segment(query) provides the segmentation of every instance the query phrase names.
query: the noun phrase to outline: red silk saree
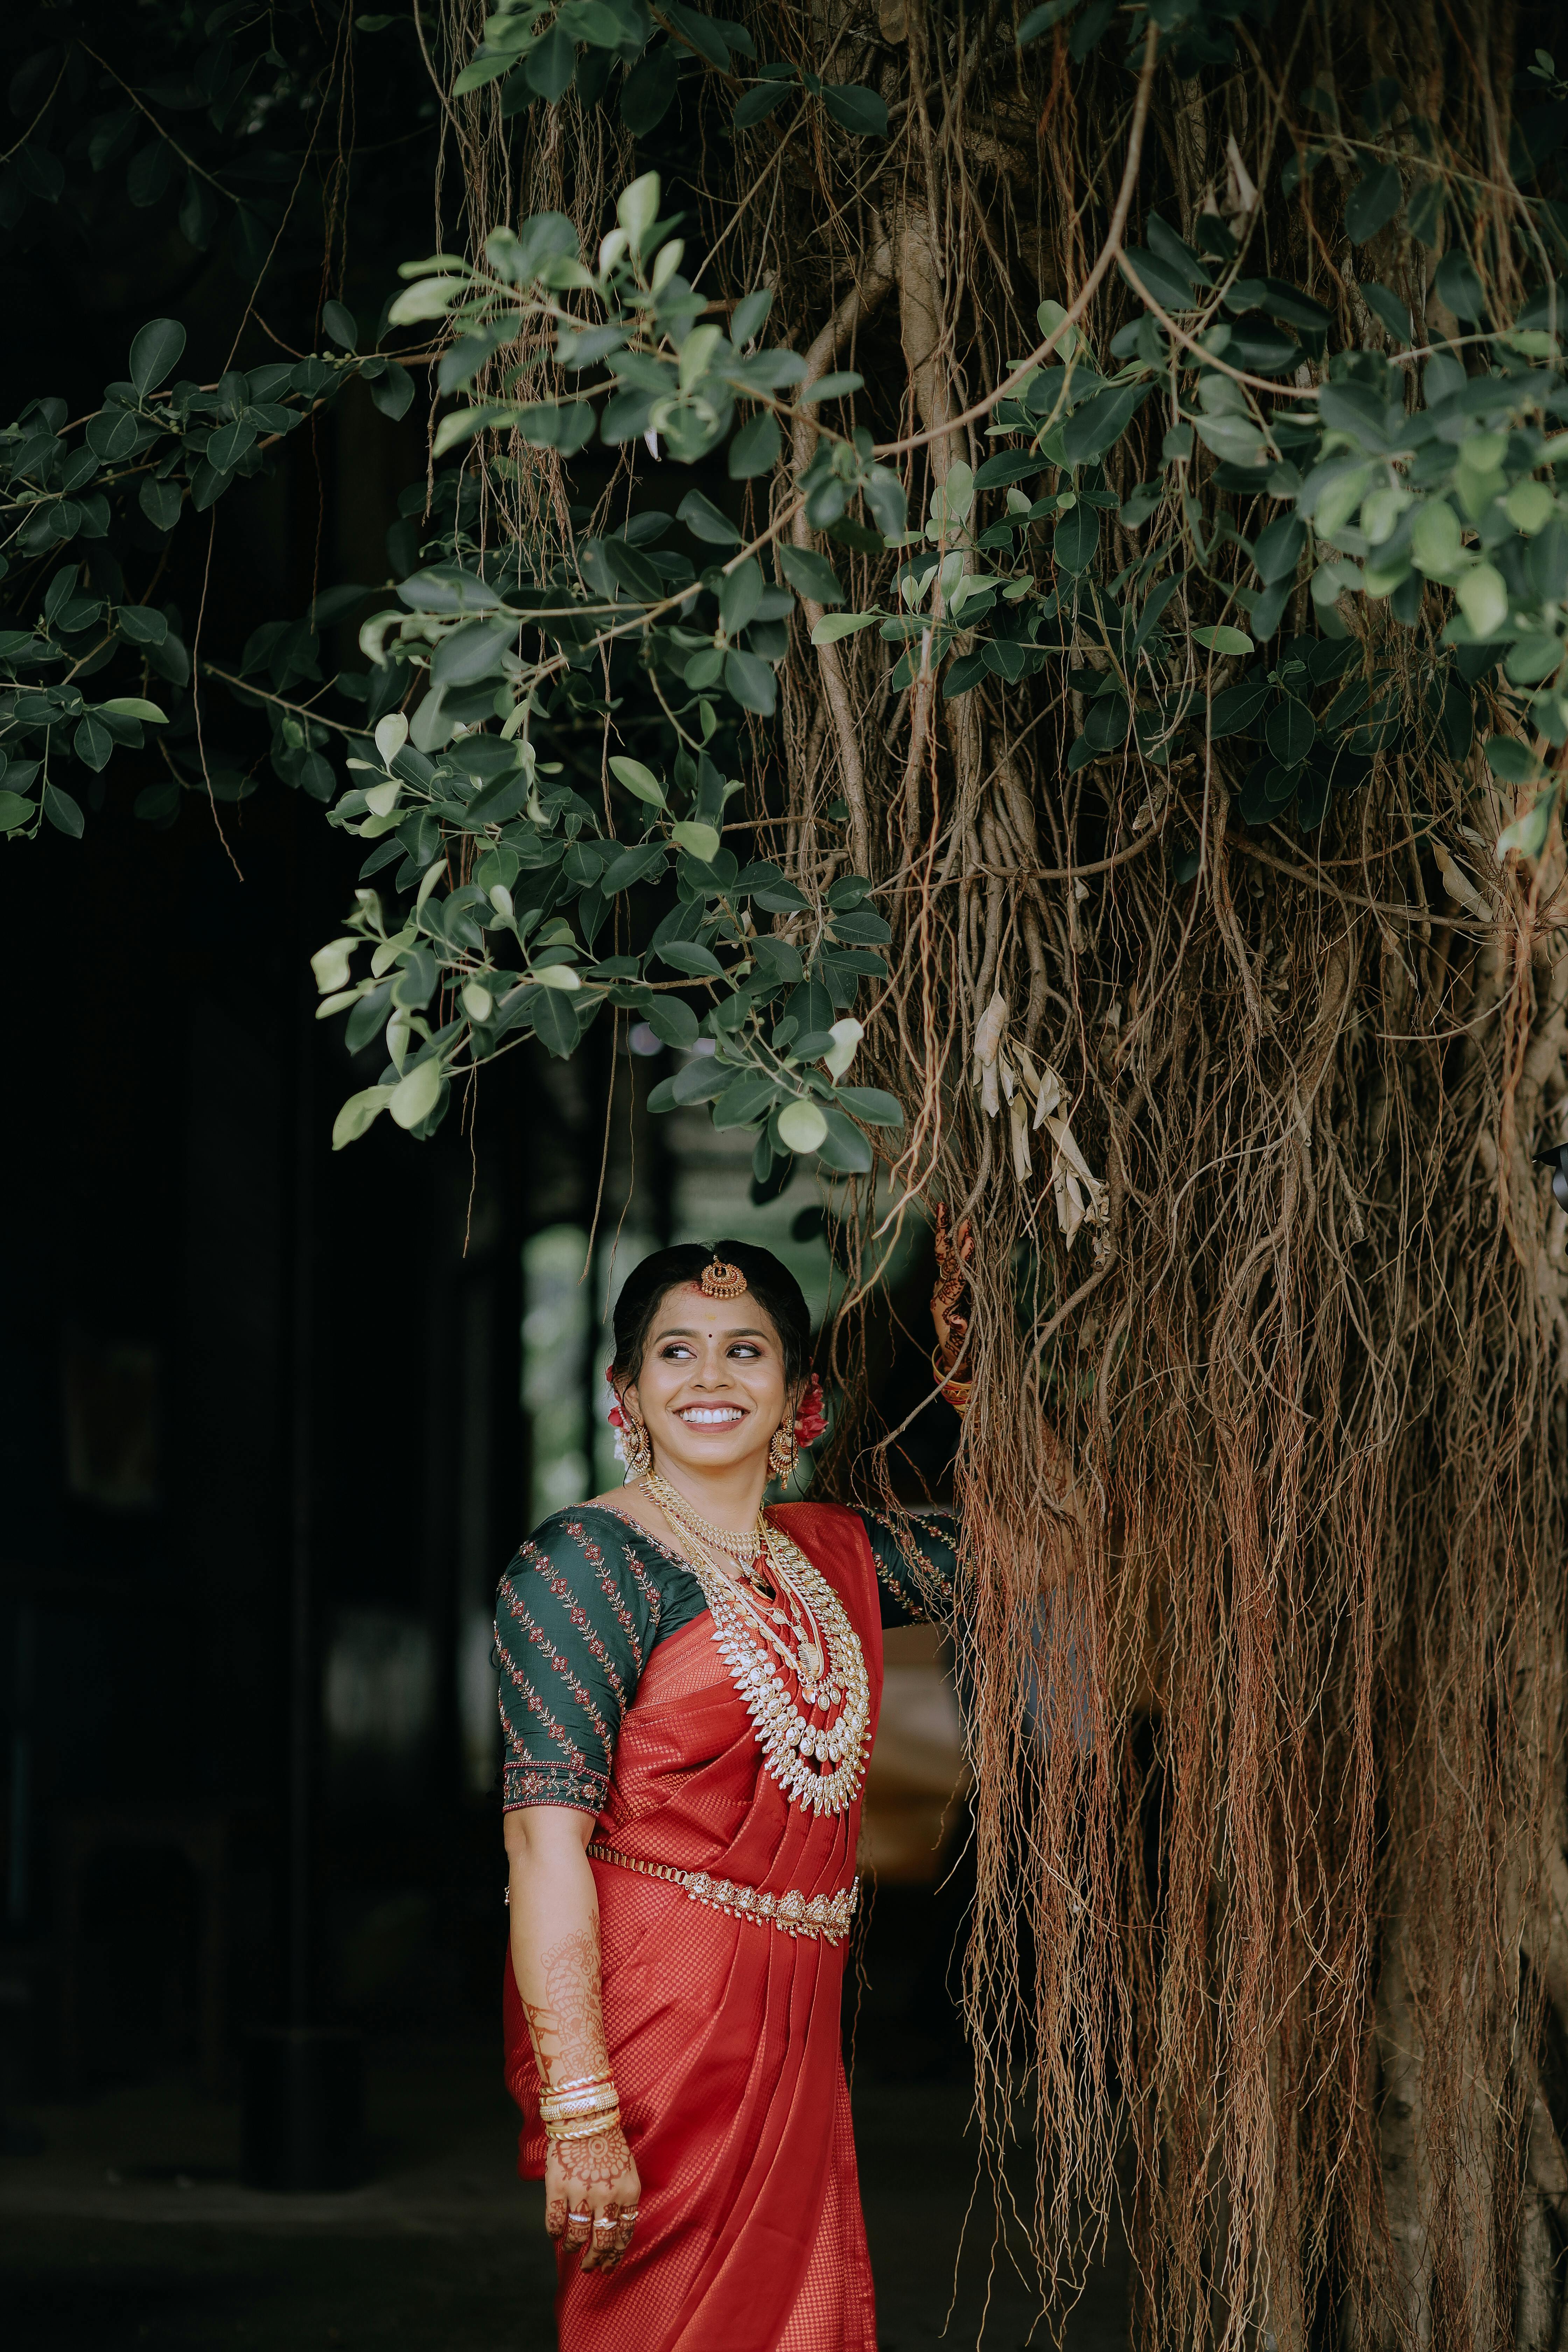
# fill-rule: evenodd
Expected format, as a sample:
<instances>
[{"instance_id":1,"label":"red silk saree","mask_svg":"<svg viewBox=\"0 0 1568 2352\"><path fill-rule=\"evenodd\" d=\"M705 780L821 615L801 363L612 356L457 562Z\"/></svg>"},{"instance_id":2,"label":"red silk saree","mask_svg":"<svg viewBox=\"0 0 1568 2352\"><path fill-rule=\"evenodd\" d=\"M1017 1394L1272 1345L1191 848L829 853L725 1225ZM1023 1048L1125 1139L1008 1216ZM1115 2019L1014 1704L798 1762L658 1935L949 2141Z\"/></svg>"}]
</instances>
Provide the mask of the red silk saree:
<instances>
[{"instance_id":1,"label":"red silk saree","mask_svg":"<svg viewBox=\"0 0 1568 2352\"><path fill-rule=\"evenodd\" d=\"M583 2274L576 2252L560 2253L557 2308L560 2352L876 2352L873 2299L840 2040L840 1995L847 1945L708 1906L674 1884L596 1860L606 2041L642 2184L634 2243L615 2273ZM713 1642L706 1611L654 1647L618 1734L608 1795L594 1836L626 1855L785 1897L838 1896L852 1884L861 1803L820 1815L789 1801L763 1763L750 1716ZM875 1562L863 1519L847 1509L803 1503L771 1515L835 1587L863 1648L875 1727L881 1685L881 1629ZM504 1989L508 2085L524 2113L518 2169L541 2177L546 2151L531 2047L509 1959Z\"/></svg>"}]
</instances>

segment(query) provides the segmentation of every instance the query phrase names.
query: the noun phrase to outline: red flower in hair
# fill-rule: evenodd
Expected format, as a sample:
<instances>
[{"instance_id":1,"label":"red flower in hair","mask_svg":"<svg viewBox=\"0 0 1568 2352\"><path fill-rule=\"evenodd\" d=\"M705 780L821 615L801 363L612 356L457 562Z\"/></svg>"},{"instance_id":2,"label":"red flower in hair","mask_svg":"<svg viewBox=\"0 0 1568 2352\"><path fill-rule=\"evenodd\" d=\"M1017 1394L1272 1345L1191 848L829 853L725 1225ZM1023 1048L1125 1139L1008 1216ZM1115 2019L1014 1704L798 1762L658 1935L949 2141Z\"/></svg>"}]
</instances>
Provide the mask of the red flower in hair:
<instances>
[{"instance_id":1,"label":"red flower in hair","mask_svg":"<svg viewBox=\"0 0 1568 2352\"><path fill-rule=\"evenodd\" d=\"M827 1418L824 1391L819 1377L814 1372L810 1377L803 1392L795 1424L795 1444L803 1449L815 1444L826 1429Z\"/></svg>"},{"instance_id":2,"label":"red flower in hair","mask_svg":"<svg viewBox=\"0 0 1568 2352\"><path fill-rule=\"evenodd\" d=\"M624 1428L626 1423L618 1395L614 1391L614 1366L606 1366L605 1375L606 1381L612 1388L612 1402L607 1414L608 1425L617 1430Z\"/></svg>"}]
</instances>

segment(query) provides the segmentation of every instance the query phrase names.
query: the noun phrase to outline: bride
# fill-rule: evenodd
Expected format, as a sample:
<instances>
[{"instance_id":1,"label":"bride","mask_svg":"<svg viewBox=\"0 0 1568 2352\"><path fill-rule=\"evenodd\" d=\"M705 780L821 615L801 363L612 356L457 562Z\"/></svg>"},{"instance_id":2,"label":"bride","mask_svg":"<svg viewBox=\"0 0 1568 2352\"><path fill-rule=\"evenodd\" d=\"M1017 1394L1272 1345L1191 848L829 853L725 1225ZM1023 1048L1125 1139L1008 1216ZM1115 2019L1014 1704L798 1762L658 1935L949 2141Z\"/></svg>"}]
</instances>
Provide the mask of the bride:
<instances>
[{"instance_id":1,"label":"bride","mask_svg":"<svg viewBox=\"0 0 1568 2352\"><path fill-rule=\"evenodd\" d=\"M524 2116L519 2170L546 2181L546 2226L558 2246L560 2346L570 2352L876 2352L873 2300L840 2041L840 1986L852 1917L862 1780L878 1723L883 1626L950 1614L955 1572L951 1520L919 1513L892 1520L821 1503L763 1507L764 1492L824 1426L801 1288L771 1252L726 1240L657 1252L633 1270L616 1304L612 1381L628 1480L624 1489L550 1516L522 1546L497 1599L511 1941L505 1987L508 2083ZM946 1376L962 1346L962 1255L939 1236L944 1274L933 1301L946 1395L962 1408L966 1391Z\"/></svg>"}]
</instances>

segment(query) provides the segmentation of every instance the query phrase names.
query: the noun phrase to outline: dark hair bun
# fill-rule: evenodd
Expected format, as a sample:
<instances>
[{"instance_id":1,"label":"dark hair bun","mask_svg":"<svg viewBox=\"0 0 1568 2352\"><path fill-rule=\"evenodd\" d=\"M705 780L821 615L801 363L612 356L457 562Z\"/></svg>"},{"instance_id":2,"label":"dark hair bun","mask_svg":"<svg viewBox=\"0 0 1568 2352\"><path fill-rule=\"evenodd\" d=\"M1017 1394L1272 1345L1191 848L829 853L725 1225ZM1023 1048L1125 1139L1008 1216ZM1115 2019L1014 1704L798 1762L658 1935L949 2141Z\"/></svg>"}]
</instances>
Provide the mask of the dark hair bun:
<instances>
[{"instance_id":1,"label":"dark hair bun","mask_svg":"<svg viewBox=\"0 0 1568 2352\"><path fill-rule=\"evenodd\" d=\"M613 1371L617 1385L637 1380L653 1322L666 1296L679 1286L695 1283L714 1258L738 1267L746 1278L747 1290L773 1323L781 1341L786 1385L804 1381L810 1369L811 1327L805 1298L796 1279L772 1251L733 1239L721 1239L712 1244L686 1244L658 1251L644 1258L629 1274L616 1302L614 1318L616 1349Z\"/></svg>"}]
</instances>

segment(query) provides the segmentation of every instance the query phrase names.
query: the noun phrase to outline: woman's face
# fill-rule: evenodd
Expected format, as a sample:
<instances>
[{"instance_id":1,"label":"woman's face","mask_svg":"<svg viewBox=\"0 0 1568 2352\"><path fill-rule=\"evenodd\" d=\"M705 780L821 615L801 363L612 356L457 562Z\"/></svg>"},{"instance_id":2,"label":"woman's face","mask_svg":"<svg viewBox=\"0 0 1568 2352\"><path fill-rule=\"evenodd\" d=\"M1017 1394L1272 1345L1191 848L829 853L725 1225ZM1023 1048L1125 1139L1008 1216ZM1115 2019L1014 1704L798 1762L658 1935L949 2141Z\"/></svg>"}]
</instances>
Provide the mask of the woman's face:
<instances>
[{"instance_id":1,"label":"woman's face","mask_svg":"<svg viewBox=\"0 0 1568 2352\"><path fill-rule=\"evenodd\" d=\"M749 1294L733 1300L709 1299L692 1285L680 1285L666 1294L653 1319L639 1373L626 1394L650 1433L656 1467L678 1466L697 1474L736 1469L763 1456L785 1415L786 1393L782 1344L771 1319Z\"/></svg>"}]
</instances>

